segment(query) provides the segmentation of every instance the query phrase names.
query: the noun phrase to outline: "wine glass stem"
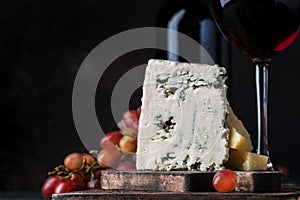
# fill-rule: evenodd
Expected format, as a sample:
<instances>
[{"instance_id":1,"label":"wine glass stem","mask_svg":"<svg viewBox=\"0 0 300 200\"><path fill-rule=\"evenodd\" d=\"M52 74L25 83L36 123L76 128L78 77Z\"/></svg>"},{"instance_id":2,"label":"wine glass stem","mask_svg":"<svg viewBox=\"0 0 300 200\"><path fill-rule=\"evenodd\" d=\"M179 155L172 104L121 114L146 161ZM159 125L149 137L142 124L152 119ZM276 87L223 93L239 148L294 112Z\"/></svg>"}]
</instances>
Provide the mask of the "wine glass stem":
<instances>
[{"instance_id":1,"label":"wine glass stem","mask_svg":"<svg viewBox=\"0 0 300 200\"><path fill-rule=\"evenodd\" d=\"M256 60L258 59L254 60L254 61L256 65L256 81L257 103L257 117L258 123L257 125L258 129L257 148L257 152L258 154L262 154L268 156L268 169L272 169L273 167L270 158L268 144L268 67L271 59L261 60Z\"/></svg>"}]
</instances>

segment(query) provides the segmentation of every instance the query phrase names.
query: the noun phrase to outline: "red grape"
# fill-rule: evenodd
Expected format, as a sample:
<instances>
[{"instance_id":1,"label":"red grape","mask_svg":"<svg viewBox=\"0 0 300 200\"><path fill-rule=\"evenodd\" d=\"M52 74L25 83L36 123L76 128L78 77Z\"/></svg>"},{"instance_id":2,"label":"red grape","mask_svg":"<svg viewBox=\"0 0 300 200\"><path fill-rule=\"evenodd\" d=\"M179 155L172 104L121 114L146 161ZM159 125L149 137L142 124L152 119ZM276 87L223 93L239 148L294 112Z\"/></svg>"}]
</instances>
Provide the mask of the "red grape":
<instances>
[{"instance_id":1,"label":"red grape","mask_svg":"<svg viewBox=\"0 0 300 200\"><path fill-rule=\"evenodd\" d=\"M136 110L138 114L138 117L140 117L141 110L141 106L139 106Z\"/></svg>"},{"instance_id":2,"label":"red grape","mask_svg":"<svg viewBox=\"0 0 300 200\"><path fill-rule=\"evenodd\" d=\"M136 167L134 163L129 161L123 161L125 162L121 162L118 167L117 170L123 170L132 169L136 169Z\"/></svg>"},{"instance_id":3,"label":"red grape","mask_svg":"<svg viewBox=\"0 0 300 200\"><path fill-rule=\"evenodd\" d=\"M79 172L82 178L82 180L84 183L85 184L86 184L90 181L91 177L91 176L90 172Z\"/></svg>"},{"instance_id":4,"label":"red grape","mask_svg":"<svg viewBox=\"0 0 300 200\"><path fill-rule=\"evenodd\" d=\"M67 155L64 160L64 163L65 167L72 171L72 170L76 170L81 168L83 164L83 155L80 153L72 153L68 155Z\"/></svg>"},{"instance_id":5,"label":"red grape","mask_svg":"<svg viewBox=\"0 0 300 200\"><path fill-rule=\"evenodd\" d=\"M121 154L119 150L115 148L116 149L102 149L98 154L98 158L97 156L98 163L101 167L108 168L113 168L113 169L117 168L120 162L121 156Z\"/></svg>"},{"instance_id":6,"label":"red grape","mask_svg":"<svg viewBox=\"0 0 300 200\"><path fill-rule=\"evenodd\" d=\"M55 188L58 183L62 181L62 177L58 175L54 175L50 176L44 181L41 189L42 193L45 198L51 198L51 197L54 192Z\"/></svg>"},{"instance_id":7,"label":"red grape","mask_svg":"<svg viewBox=\"0 0 300 200\"><path fill-rule=\"evenodd\" d=\"M276 170L281 172L281 176L285 178L288 178L289 176L289 172L288 168L284 167L286 166L277 165L275 168Z\"/></svg>"},{"instance_id":8,"label":"red grape","mask_svg":"<svg viewBox=\"0 0 300 200\"><path fill-rule=\"evenodd\" d=\"M78 174L74 174L71 176L71 180L75 182L76 186L76 190L81 190L85 189L86 185L85 186L84 180L82 176Z\"/></svg>"},{"instance_id":9,"label":"red grape","mask_svg":"<svg viewBox=\"0 0 300 200\"><path fill-rule=\"evenodd\" d=\"M118 145L120 140L123 136L123 134L121 132L117 131L113 132L110 132L103 136L101 140L100 141L100 146L105 149L108 149L115 148L115 145Z\"/></svg>"},{"instance_id":10,"label":"red grape","mask_svg":"<svg viewBox=\"0 0 300 200\"><path fill-rule=\"evenodd\" d=\"M55 188L54 193L56 194L63 193L72 192L77 190L77 186L75 182L76 181L74 181L69 178L67 179L65 179L58 183Z\"/></svg>"},{"instance_id":11,"label":"red grape","mask_svg":"<svg viewBox=\"0 0 300 200\"><path fill-rule=\"evenodd\" d=\"M129 128L130 129L134 130L135 133L139 132L138 131L139 121L140 113L136 110L127 110L123 115L122 119L119 121L118 126L121 130Z\"/></svg>"},{"instance_id":12,"label":"red grape","mask_svg":"<svg viewBox=\"0 0 300 200\"><path fill-rule=\"evenodd\" d=\"M94 178L96 179L100 179L101 175L101 169L97 169L93 171L94 173Z\"/></svg>"},{"instance_id":13,"label":"red grape","mask_svg":"<svg viewBox=\"0 0 300 200\"><path fill-rule=\"evenodd\" d=\"M132 153L136 152L137 146L137 138L132 136L125 135L120 141L119 144L120 149L126 152L132 152Z\"/></svg>"},{"instance_id":14,"label":"red grape","mask_svg":"<svg viewBox=\"0 0 300 200\"><path fill-rule=\"evenodd\" d=\"M232 170L226 169L219 171L214 175L213 180L213 185L218 192L229 192L235 189L235 188L237 184L237 177L235 173Z\"/></svg>"}]
</instances>

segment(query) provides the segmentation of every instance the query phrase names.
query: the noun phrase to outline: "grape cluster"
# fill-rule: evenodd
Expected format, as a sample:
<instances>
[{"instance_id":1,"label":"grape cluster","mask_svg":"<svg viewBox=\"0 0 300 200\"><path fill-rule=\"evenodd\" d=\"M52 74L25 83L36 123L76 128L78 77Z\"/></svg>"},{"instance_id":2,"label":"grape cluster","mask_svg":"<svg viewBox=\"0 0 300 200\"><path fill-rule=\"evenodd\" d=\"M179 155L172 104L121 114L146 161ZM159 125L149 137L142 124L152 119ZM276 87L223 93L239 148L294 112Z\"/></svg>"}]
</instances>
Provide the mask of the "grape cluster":
<instances>
[{"instance_id":1,"label":"grape cluster","mask_svg":"<svg viewBox=\"0 0 300 200\"><path fill-rule=\"evenodd\" d=\"M140 107L136 110L129 110L124 113L122 119L118 122L119 131L110 132L103 136L100 141L100 145L102 149L98 154L97 158L99 165L105 168L111 168L120 170L129 169L135 169L135 155L137 147L137 139L139 120L141 110Z\"/></svg>"},{"instance_id":2,"label":"grape cluster","mask_svg":"<svg viewBox=\"0 0 300 200\"><path fill-rule=\"evenodd\" d=\"M97 153L95 157L89 153L71 153L64 158L64 164L56 167L51 171L50 171L48 176L43 183L41 190L44 197L49 198L54 194L70 192L88 189L96 189L101 187L100 182L100 178L101 170L110 169L124 170L135 169L135 155L137 147L137 139L138 125L140 114L140 107L136 110L129 110L124 113L122 118L118 124L119 130L105 134L100 140L99 144L101 148L99 152L92 149L91 153Z\"/></svg>"},{"instance_id":3,"label":"grape cluster","mask_svg":"<svg viewBox=\"0 0 300 200\"><path fill-rule=\"evenodd\" d=\"M75 152L67 155L64 159L64 164L56 167L51 171L50 170L49 175L43 183L41 190L44 197L51 198L52 194L64 193L86 189L100 188L100 174L101 166L97 162L95 158L91 154L87 153L79 153Z\"/></svg>"}]
</instances>

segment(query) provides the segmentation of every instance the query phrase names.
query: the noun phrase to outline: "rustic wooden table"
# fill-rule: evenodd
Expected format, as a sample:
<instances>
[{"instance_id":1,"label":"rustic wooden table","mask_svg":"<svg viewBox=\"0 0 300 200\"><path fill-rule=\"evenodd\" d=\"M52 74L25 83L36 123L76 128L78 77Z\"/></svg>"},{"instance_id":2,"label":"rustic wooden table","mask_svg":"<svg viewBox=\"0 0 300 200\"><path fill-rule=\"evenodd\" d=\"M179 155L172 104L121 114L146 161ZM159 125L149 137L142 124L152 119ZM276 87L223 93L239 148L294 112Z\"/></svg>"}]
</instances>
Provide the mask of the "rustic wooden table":
<instances>
[{"instance_id":1,"label":"rustic wooden table","mask_svg":"<svg viewBox=\"0 0 300 200\"><path fill-rule=\"evenodd\" d=\"M85 191L71 193L59 194L54 194L52 200L84 200L88 199L103 200L130 200L134 199L139 200L167 200L202 200L206 199L223 200L265 200L298 200L300 195L300 186L292 184L283 184L281 192L265 193L238 192L225 193L211 192L161 192L139 191L117 190L105 190L101 189Z\"/></svg>"}]
</instances>

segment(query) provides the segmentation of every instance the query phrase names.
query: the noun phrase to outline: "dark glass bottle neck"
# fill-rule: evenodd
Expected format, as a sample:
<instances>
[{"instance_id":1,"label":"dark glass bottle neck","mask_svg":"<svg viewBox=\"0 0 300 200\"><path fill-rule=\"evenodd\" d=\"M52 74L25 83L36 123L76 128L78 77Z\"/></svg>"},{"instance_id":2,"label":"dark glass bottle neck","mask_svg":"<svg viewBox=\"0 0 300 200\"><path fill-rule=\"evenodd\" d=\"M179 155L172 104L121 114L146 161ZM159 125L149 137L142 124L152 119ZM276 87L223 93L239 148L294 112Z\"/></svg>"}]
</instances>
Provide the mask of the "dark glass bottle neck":
<instances>
[{"instance_id":1,"label":"dark glass bottle neck","mask_svg":"<svg viewBox=\"0 0 300 200\"><path fill-rule=\"evenodd\" d=\"M172 18L173 15L182 10L186 10L186 14L191 18L201 20L207 18L212 18L208 5L208 1L206 0L167 0L166 2L160 10L158 14L157 21L156 25L160 27L165 27L166 23Z\"/></svg>"}]
</instances>

